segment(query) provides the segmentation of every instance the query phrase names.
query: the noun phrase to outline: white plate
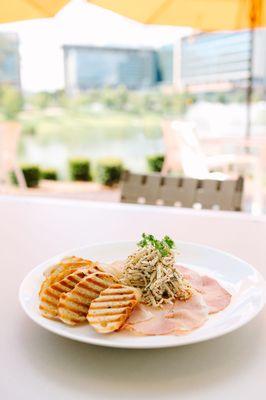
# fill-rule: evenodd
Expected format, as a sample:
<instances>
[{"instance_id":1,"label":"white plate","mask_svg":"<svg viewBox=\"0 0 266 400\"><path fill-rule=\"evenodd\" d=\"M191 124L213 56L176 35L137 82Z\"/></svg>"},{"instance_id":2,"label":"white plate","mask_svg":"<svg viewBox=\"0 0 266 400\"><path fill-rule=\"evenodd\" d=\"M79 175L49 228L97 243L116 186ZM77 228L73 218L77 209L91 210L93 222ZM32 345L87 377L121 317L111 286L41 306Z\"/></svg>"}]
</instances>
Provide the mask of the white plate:
<instances>
[{"instance_id":1,"label":"white plate","mask_svg":"<svg viewBox=\"0 0 266 400\"><path fill-rule=\"evenodd\" d=\"M19 296L22 307L28 316L39 325L48 330L62 336L79 341L102 346L126 348L157 348L179 346L207 340L226 334L242 326L252 319L263 307L265 299L265 282L259 273L251 266L245 262L231 255L206 246L196 245L197 244L176 241L176 245L181 254L177 258L177 262L195 270L201 273L205 273L217 279L233 296L230 305L223 311L211 316L204 326L185 336L176 336L172 335L162 336L134 336L128 333L115 333L106 335L98 334L88 325L70 327L58 321L49 320L41 316L38 309L38 293L43 277L43 272L50 266L56 263L64 256L69 256L73 255L88 258L102 262L109 262L123 259L134 250L137 245L133 242L120 242L97 244L69 251L53 258L36 267L29 273L21 284Z\"/></svg>"}]
</instances>

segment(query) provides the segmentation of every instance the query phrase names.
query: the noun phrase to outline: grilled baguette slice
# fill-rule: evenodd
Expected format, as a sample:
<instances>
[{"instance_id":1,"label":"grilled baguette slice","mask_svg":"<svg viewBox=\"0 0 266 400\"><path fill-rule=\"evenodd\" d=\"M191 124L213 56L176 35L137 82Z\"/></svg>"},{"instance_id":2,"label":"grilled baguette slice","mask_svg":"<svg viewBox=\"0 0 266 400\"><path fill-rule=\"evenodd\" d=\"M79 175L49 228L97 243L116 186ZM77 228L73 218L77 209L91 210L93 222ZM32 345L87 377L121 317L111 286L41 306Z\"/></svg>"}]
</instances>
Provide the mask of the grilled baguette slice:
<instances>
[{"instance_id":1,"label":"grilled baguette slice","mask_svg":"<svg viewBox=\"0 0 266 400\"><path fill-rule=\"evenodd\" d=\"M91 260L80 258L75 256L71 256L69 257L65 257L60 261L56 264L47 269L43 274L47 277L52 275L52 274L60 272L64 270L64 269L71 268L74 266L78 267L77 268L89 265L93 262Z\"/></svg>"},{"instance_id":2,"label":"grilled baguette slice","mask_svg":"<svg viewBox=\"0 0 266 400\"><path fill-rule=\"evenodd\" d=\"M141 296L139 290L135 288L119 284L115 284L101 292L100 296L95 299L91 303L87 317L89 323L98 333L109 333L118 330L125 322L140 299Z\"/></svg>"},{"instance_id":3,"label":"grilled baguette slice","mask_svg":"<svg viewBox=\"0 0 266 400\"><path fill-rule=\"evenodd\" d=\"M42 284L39 292L39 296L41 296L46 288L59 281L63 279L68 275L74 272L78 269L82 267L92 267L95 263L89 260L84 259L73 256L74 257L67 257L63 259L59 263L52 267L43 274L47 277Z\"/></svg>"},{"instance_id":4,"label":"grilled baguette slice","mask_svg":"<svg viewBox=\"0 0 266 400\"><path fill-rule=\"evenodd\" d=\"M86 276L91 273L100 271L98 265L93 265L88 268L81 268L70 274L69 274L61 280L43 289L40 296L40 304L39 308L43 316L49 318L53 318L57 317L58 313L58 305L60 297L63 293L67 292L73 289L77 283L78 283Z\"/></svg>"},{"instance_id":5,"label":"grilled baguette slice","mask_svg":"<svg viewBox=\"0 0 266 400\"><path fill-rule=\"evenodd\" d=\"M71 291L67 293L63 293L60 297L58 308L58 315L61 320L65 323L69 325L75 325L82 322L86 321L86 318L91 301L98 297L103 290L107 288L111 285L118 282L116 278L112 275L107 273L100 273L94 273L87 276L78 283Z\"/></svg>"}]
</instances>

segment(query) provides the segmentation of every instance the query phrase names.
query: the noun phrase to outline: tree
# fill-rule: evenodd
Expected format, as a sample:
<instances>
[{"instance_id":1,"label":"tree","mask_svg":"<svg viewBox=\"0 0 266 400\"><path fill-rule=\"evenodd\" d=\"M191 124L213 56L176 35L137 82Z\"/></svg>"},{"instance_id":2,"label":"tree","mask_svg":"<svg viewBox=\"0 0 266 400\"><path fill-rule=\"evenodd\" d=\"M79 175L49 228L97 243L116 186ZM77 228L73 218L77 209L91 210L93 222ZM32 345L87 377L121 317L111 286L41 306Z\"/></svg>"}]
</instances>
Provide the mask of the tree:
<instances>
[{"instance_id":1,"label":"tree","mask_svg":"<svg viewBox=\"0 0 266 400\"><path fill-rule=\"evenodd\" d=\"M10 120L14 120L22 109L23 105L23 99L21 94L18 90L11 86L6 85L1 88L0 99L0 104L1 110L3 113L6 119Z\"/></svg>"}]
</instances>

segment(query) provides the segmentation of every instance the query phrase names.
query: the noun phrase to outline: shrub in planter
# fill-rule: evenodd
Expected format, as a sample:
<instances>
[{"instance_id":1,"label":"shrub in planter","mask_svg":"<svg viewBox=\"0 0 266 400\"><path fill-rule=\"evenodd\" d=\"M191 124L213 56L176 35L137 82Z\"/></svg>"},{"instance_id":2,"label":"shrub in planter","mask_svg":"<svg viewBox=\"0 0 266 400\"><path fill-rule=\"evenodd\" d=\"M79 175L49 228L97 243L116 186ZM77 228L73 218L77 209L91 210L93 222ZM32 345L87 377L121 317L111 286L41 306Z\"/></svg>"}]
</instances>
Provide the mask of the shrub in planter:
<instances>
[{"instance_id":1,"label":"shrub in planter","mask_svg":"<svg viewBox=\"0 0 266 400\"><path fill-rule=\"evenodd\" d=\"M117 158L104 158L99 160L96 167L96 171L97 179L101 184L111 186L114 184L118 183L120 181L123 170L123 165L121 160Z\"/></svg>"},{"instance_id":2,"label":"shrub in planter","mask_svg":"<svg viewBox=\"0 0 266 400\"><path fill-rule=\"evenodd\" d=\"M42 169L41 172L41 178L47 180L54 180L54 181L58 180L58 175L56 170L52 168L48 168L46 169Z\"/></svg>"},{"instance_id":3,"label":"shrub in planter","mask_svg":"<svg viewBox=\"0 0 266 400\"><path fill-rule=\"evenodd\" d=\"M90 162L88 159L82 158L74 158L69 160L69 166L70 176L71 180L76 181L90 181L91 179Z\"/></svg>"},{"instance_id":4,"label":"shrub in planter","mask_svg":"<svg viewBox=\"0 0 266 400\"><path fill-rule=\"evenodd\" d=\"M147 161L148 167L151 172L161 172L164 160L164 155L162 154L155 154L147 157Z\"/></svg>"},{"instance_id":5,"label":"shrub in planter","mask_svg":"<svg viewBox=\"0 0 266 400\"><path fill-rule=\"evenodd\" d=\"M21 169L25 179L27 187L32 188L38 187L41 175L39 167L36 165L21 165ZM11 179L14 184L17 184L17 180L15 175L13 171L11 174Z\"/></svg>"}]
</instances>

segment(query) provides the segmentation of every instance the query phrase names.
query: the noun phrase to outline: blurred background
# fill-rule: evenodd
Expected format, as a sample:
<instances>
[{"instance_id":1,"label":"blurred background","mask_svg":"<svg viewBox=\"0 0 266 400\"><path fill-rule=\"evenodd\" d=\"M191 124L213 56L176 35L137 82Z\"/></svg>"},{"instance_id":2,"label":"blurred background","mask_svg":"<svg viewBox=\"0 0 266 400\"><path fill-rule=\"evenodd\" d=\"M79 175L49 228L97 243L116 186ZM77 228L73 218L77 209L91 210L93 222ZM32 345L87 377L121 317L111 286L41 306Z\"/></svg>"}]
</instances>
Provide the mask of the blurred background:
<instances>
[{"instance_id":1,"label":"blurred background","mask_svg":"<svg viewBox=\"0 0 266 400\"><path fill-rule=\"evenodd\" d=\"M13 184L4 192L20 194L66 196L97 200L117 200L119 196L116 184L121 170L128 169L135 172L160 171L165 157L165 146L162 125L165 120L194 122L202 151L207 155L232 154L251 155L260 159L260 209L265 211L266 171L266 29L256 29L252 36L248 30L212 33L202 33L189 28L162 26L146 26L80 0L72 0L52 19L34 20L0 24L0 124L9 121L17 121L21 129L18 147L17 158L27 183L32 189L20 189L15 185L17 179L13 175ZM245 210L251 211L254 171L244 166L247 179ZM116 174L113 180L108 173L108 166L117 166ZM251 97L249 89L252 82Z\"/></svg>"}]
</instances>

